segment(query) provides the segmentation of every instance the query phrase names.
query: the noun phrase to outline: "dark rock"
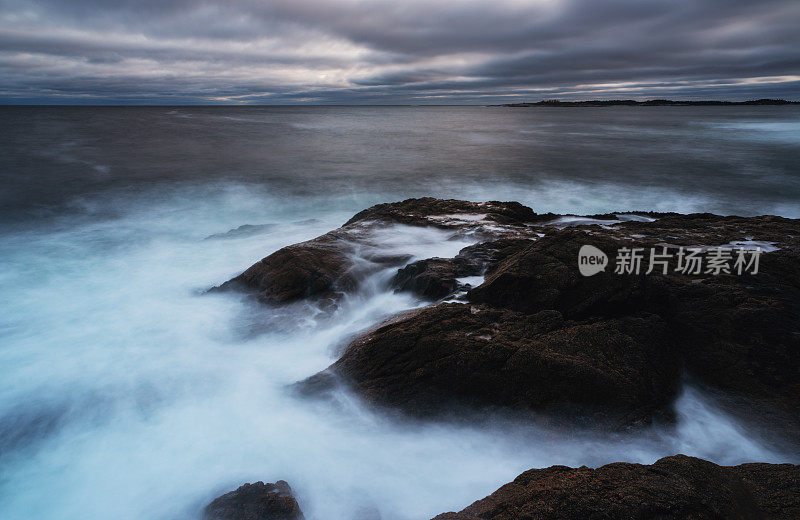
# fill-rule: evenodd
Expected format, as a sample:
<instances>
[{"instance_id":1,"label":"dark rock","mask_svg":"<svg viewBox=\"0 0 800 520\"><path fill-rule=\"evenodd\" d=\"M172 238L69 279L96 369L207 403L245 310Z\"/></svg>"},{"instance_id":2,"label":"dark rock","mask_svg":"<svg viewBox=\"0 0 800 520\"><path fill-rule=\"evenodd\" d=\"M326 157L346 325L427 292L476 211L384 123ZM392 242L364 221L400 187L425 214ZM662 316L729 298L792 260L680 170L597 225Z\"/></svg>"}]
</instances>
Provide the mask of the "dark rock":
<instances>
[{"instance_id":1,"label":"dark rock","mask_svg":"<svg viewBox=\"0 0 800 520\"><path fill-rule=\"evenodd\" d=\"M307 392L324 389L339 379L354 387L363 397L376 404L398 409L415 416L431 416L462 408L504 407L534 413L557 413L577 420L616 427L647 422L656 414L667 414L670 400L674 396L680 365L666 337L663 322L655 315L642 315L613 320L578 322L566 321L556 310L527 315L511 311L456 304L440 304L410 314L378 328L353 343L339 360L326 371L303 382L300 387Z\"/></svg>"},{"instance_id":2,"label":"dark rock","mask_svg":"<svg viewBox=\"0 0 800 520\"><path fill-rule=\"evenodd\" d=\"M453 200L445 201L437 199L410 199L397 203L381 204L362 211L340 228L309 241L285 247L261 260L236 277L211 290L214 291L237 289L256 292L261 300L268 303L287 303L307 298L337 300L344 294L355 290L362 279L381 268L406 263L411 257L406 254L383 255L380 250L380 243L371 243L371 232L391 224L402 224L414 226L432 226L481 237L487 240L533 234L532 229L527 224L540 218L531 209L514 202L495 202L479 203ZM433 288L436 273L432 273L425 282L423 277L416 281L406 280L398 283L405 289L439 294L447 287L452 287L454 282L437 284L441 287ZM476 220L456 218L460 215L486 215L485 219ZM408 278L415 277L408 272ZM428 292L426 285L432 285Z\"/></svg>"},{"instance_id":3,"label":"dark rock","mask_svg":"<svg viewBox=\"0 0 800 520\"><path fill-rule=\"evenodd\" d=\"M270 303L285 303L311 297L322 298L335 298L337 294L351 290L356 286L356 280L350 269L352 262L335 238L329 234L313 240L285 247L268 256L252 266L238 276L221 285L217 290L224 290L240 288L257 292L261 300Z\"/></svg>"},{"instance_id":4,"label":"dark rock","mask_svg":"<svg viewBox=\"0 0 800 520\"><path fill-rule=\"evenodd\" d=\"M502 239L495 241L490 241L463 248L455 258L433 258L421 260L412 263L400 269L391 282L391 286L398 291L408 291L420 296L435 300L449 296L461 287L457 279L464 277L481 275L488 265L492 264L526 246L531 241L524 239Z\"/></svg>"},{"instance_id":5,"label":"dark rock","mask_svg":"<svg viewBox=\"0 0 800 520\"><path fill-rule=\"evenodd\" d=\"M204 520L303 520L304 517L290 487L285 481L280 480L273 484L259 482L244 485L235 490L217 498L206 507L204 514Z\"/></svg>"},{"instance_id":6,"label":"dark rock","mask_svg":"<svg viewBox=\"0 0 800 520\"><path fill-rule=\"evenodd\" d=\"M526 248L489 267L485 283L467 294L470 301L532 314L547 309L555 309L570 319L615 318L646 312L659 315L667 324L667 338L689 373L704 383L750 398L760 399L765 405L778 408L800 426L800 337L797 326L800 321L800 247L788 245L778 251L763 254L759 274L691 277L680 275L619 275L613 273L614 254L619 247L631 245L617 237L578 230L565 230L529 243ZM612 267L591 277L582 277L576 269L577 253L582 244L594 244L609 254ZM737 220L737 228L745 225Z\"/></svg>"},{"instance_id":7,"label":"dark rock","mask_svg":"<svg viewBox=\"0 0 800 520\"><path fill-rule=\"evenodd\" d=\"M437 300L451 294L457 289L458 285L456 278L480 273L480 266L457 261L456 259L432 258L411 263L400 269L390 284L398 291L407 291L426 298Z\"/></svg>"},{"instance_id":8,"label":"dark rock","mask_svg":"<svg viewBox=\"0 0 800 520\"><path fill-rule=\"evenodd\" d=\"M450 199L445 200L427 197L405 200L400 202L379 204L371 207L358 213L347 222L345 226L359 222L368 221L379 221L401 223L411 225L436 225L444 227L448 227L455 224L448 224L446 219L441 220L429 218L439 216L465 214L487 214L485 219L502 224L519 225L536 222L540 222L550 219L553 215L537 215L532 209L517 202L501 202L497 201L481 202L474 202Z\"/></svg>"},{"instance_id":9,"label":"dark rock","mask_svg":"<svg viewBox=\"0 0 800 520\"><path fill-rule=\"evenodd\" d=\"M563 411L583 414L589 420L610 418L635 425L666 413L682 368L701 383L747 402L754 416L779 418L800 436L800 222L778 217L725 217L709 214L646 214L655 221L626 220L616 224L616 214L595 215L603 225L587 222L566 228L552 215L536 215L531 209L514 202L473 202L424 198L374 206L352 217L343 227L315 239L278 250L219 288L241 287L256 292L264 302L283 303L309 298L334 302L344 293L356 290L364 276L390 266L401 266L391 283L394 288L437 300L464 289L457 278L486 274L484 283L470 290L466 299L480 307L441 306L401 317L370 332L352 344L328 371L305 382L305 390L323 389L343 379L371 401L425 417L461 405L469 407L509 407L533 413ZM715 246L754 240L774 244L779 250L763 254L758 275L685 276L673 273L644 275L620 275L613 272L619 247ZM379 243L371 243L372 232L394 224L437 227L486 240L462 250L455 258L429 258L406 265L409 255L382 252ZM589 243L609 254L609 268L591 277L582 277L577 268L578 249Z\"/></svg>"},{"instance_id":10,"label":"dark rock","mask_svg":"<svg viewBox=\"0 0 800 520\"><path fill-rule=\"evenodd\" d=\"M546 309L555 309L570 317L580 318L590 316L620 316L635 312L646 302L651 311L662 304L667 305L670 301L664 302L665 291L661 287L663 281L647 276L621 276L614 273L615 252L619 246L630 245L609 237L591 234L582 230L566 229L538 239L528 241L526 246L512 249L510 255L489 266L484 284L470 291L468 299L473 302L530 313ZM577 268L578 251L583 244L591 244L609 254L610 268L591 277L582 277Z\"/></svg>"},{"instance_id":11,"label":"dark rock","mask_svg":"<svg viewBox=\"0 0 800 520\"><path fill-rule=\"evenodd\" d=\"M435 520L515 520L521 518L543 520L628 519L679 520L758 519L787 520L800 518L800 466L788 464L747 464L731 467L720 466L697 458L677 455L661 459L652 465L613 463L598 468L555 466L545 469L529 470L487 497L474 503L459 513L447 513L437 516Z\"/></svg>"},{"instance_id":12,"label":"dark rock","mask_svg":"<svg viewBox=\"0 0 800 520\"><path fill-rule=\"evenodd\" d=\"M774 242L781 246L792 243L796 244L800 235L800 221L771 215L752 217L724 216L706 213L684 215L678 214L665 214L653 222L626 221L613 226L621 234L642 234L659 241L677 245L690 246L704 245L709 246L723 245L736 241L753 240Z\"/></svg>"}]
</instances>

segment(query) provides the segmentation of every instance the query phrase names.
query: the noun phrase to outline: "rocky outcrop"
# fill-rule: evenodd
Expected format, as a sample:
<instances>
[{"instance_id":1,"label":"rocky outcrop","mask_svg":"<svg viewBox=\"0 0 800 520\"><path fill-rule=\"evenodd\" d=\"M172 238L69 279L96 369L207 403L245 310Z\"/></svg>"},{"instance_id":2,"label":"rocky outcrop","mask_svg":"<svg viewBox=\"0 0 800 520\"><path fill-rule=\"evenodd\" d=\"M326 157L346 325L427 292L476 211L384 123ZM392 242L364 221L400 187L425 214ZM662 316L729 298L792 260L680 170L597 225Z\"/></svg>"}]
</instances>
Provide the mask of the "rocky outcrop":
<instances>
[{"instance_id":1,"label":"rocky outcrop","mask_svg":"<svg viewBox=\"0 0 800 520\"><path fill-rule=\"evenodd\" d=\"M537 414L556 413L618 424L638 425L669 415L668 404L674 396L682 370L700 382L746 400L767 417L781 417L788 431L800 433L800 267L800 223L774 216L752 218L665 214L656 216L618 215L616 220L567 219L580 225L564 227L564 218L528 224L535 232L466 247L456 258L420 260L398 270L393 286L436 300L466 288L457 279L485 271L485 282L467 292L466 300L477 305L441 305L397 319L358 338L326 372L305 382L306 389L322 388L334 381L343 381L371 402L420 416L436 415L459 408L507 407ZM621 247L665 248L675 254L677 245L709 246L744 242L752 245L756 239L767 248L757 275L678 274L674 257L666 275L656 270L648 275L646 259L639 275L614 274L616 254ZM610 268L586 278L577 269L578 249L589 243L610 254ZM393 215L393 205L366 211L367 215Z\"/></svg>"},{"instance_id":2,"label":"rocky outcrop","mask_svg":"<svg viewBox=\"0 0 800 520\"><path fill-rule=\"evenodd\" d=\"M470 291L467 297L470 301L530 314L553 308L571 319L610 319L645 312L659 315L667 325L665 336L688 373L708 385L767 402L798 418L800 407L800 342L797 325L800 321L800 284L798 280L800 257L797 246L791 245L763 255L759 275L688 276L671 274L667 276L656 274L634 276L613 274L610 269L588 278L580 275L574 265L581 244L591 243L610 253L627 244L612 236L590 235L580 231L566 230L530 243L528 247L490 268L484 284Z\"/></svg>"},{"instance_id":3,"label":"rocky outcrop","mask_svg":"<svg viewBox=\"0 0 800 520\"><path fill-rule=\"evenodd\" d=\"M787 520L800 518L800 466L788 464L744 464L732 467L721 466L696 458L677 455L661 459L651 465L613 463L598 468L555 466L527 471L485 498L456 513L441 514L434 520L514 520L524 518L543 520L623 519L704 520L730 519L749 520Z\"/></svg>"},{"instance_id":4,"label":"rocky outcrop","mask_svg":"<svg viewBox=\"0 0 800 520\"><path fill-rule=\"evenodd\" d=\"M408 199L400 202L379 204L357 213L344 226L366 221L380 221L419 226L426 225L433 225L447 227L459 226L464 217L470 219L477 215L481 215L483 220L505 225L524 225L530 223L540 223L555 217L551 214L538 215L532 209L517 202L501 202L497 201L475 202L451 199L426 198Z\"/></svg>"},{"instance_id":5,"label":"rocky outcrop","mask_svg":"<svg viewBox=\"0 0 800 520\"><path fill-rule=\"evenodd\" d=\"M518 204L414 199L365 209L339 229L311 241L281 249L224 286L238 285L258 291L262 300L282 303L304 298L336 300L343 293L357 289L366 272L398 266L390 286L434 301L457 297L461 303L443 303L397 315L355 339L332 366L296 385L304 395L318 395L343 383L371 404L418 417L464 417L476 411L508 410L537 420L621 429L671 419L671 404L684 375L724 396L722 407L764 426L761 433L777 435L794 447L800 434L800 221L768 216L750 218L652 213L594 215L589 217L538 215ZM751 464L727 467L678 454L650 465L614 463L596 469L559 466L529 471L460 512L440 515L437 520L576 519L592 518L715 519L800 519L800 467L791 465ZM722 246L763 246L759 274L680 274L673 256L667 273L647 272L646 259L639 274L614 274L617 252L622 247L665 248L674 254L679 246ZM383 255L380 244L371 242L374 230L397 225L438 227L480 241L452 258L413 259L403 254ZM588 278L577 269L578 250L588 243L609 254L609 268ZM251 501L236 497L231 510L240 510ZM463 278L485 276L477 287L463 282Z\"/></svg>"},{"instance_id":6,"label":"rocky outcrop","mask_svg":"<svg viewBox=\"0 0 800 520\"><path fill-rule=\"evenodd\" d=\"M315 239L285 247L266 257L236 277L224 283L214 290L242 289L256 292L261 300L268 303L287 303L307 298L324 299L334 299L342 293L353 290L357 284L356 274L351 269L353 265L347 243L341 233L332 232Z\"/></svg>"},{"instance_id":7,"label":"rocky outcrop","mask_svg":"<svg viewBox=\"0 0 800 520\"><path fill-rule=\"evenodd\" d=\"M355 290L368 275L388 266L402 266L411 259L410 255L401 253L387 256L381 253L380 243L374 241L375 232L392 225L401 225L440 228L486 240L532 235L531 222L545 220L551 217L536 215L531 209L514 202L494 202L480 203L464 201L424 198L374 206L359 213L340 228L309 241L288 246L269 255L237 276L212 290L217 291L237 289L256 293L261 301L274 304L288 303L304 299L327 300L335 303L342 295ZM408 272L398 278L398 287L417 291L426 296L436 298L448 288L454 288L453 282L430 290L414 273ZM433 286L433 279L442 277L429 276L428 280ZM470 268L469 272L483 270L481 265L478 269ZM474 259L463 257L465 261L475 263Z\"/></svg>"},{"instance_id":8,"label":"rocky outcrop","mask_svg":"<svg viewBox=\"0 0 800 520\"><path fill-rule=\"evenodd\" d=\"M485 242L464 248L453 258L431 258L413 262L400 269L392 280L390 285L397 291L404 291L411 292L419 296L433 300L442 299L460 290L472 288L459 281L459 278L478 276L482 275L486 267L524 247L530 242L526 239L512 238Z\"/></svg>"},{"instance_id":9,"label":"rocky outcrop","mask_svg":"<svg viewBox=\"0 0 800 520\"><path fill-rule=\"evenodd\" d=\"M304 517L290 487L285 481L279 480L274 484L259 482L252 484L245 484L234 491L228 493L217 498L208 505L204 512L204 520L303 520Z\"/></svg>"},{"instance_id":10,"label":"rocky outcrop","mask_svg":"<svg viewBox=\"0 0 800 520\"><path fill-rule=\"evenodd\" d=\"M303 385L319 389L332 374L345 381L371 402L422 417L492 407L504 407L536 414L546 413L588 422L616 426L648 422L655 414L666 413L675 391L680 365L665 332L665 324L655 315L640 315L611 320L567 321L558 311L544 311L531 315L506 310L458 304L440 304L392 321L357 340L327 372L307 380Z\"/></svg>"}]
</instances>

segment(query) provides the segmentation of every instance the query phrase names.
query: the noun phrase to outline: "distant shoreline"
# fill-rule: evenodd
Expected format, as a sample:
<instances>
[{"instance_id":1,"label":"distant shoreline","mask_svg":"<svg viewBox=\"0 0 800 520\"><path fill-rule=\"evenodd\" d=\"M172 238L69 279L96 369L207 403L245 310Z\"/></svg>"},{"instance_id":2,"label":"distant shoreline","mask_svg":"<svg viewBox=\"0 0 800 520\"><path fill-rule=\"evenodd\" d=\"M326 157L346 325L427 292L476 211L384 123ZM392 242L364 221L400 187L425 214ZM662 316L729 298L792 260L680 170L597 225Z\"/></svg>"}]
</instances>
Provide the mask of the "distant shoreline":
<instances>
[{"instance_id":1,"label":"distant shoreline","mask_svg":"<svg viewBox=\"0 0 800 520\"><path fill-rule=\"evenodd\" d=\"M799 105L800 101L791 101L780 99L763 99L744 101L717 101L713 100L697 101L680 101L661 99L655 99L646 101L624 100L599 100L577 101L544 100L536 102L511 103L491 106L514 107L591 107L618 106L764 106L787 105Z\"/></svg>"}]
</instances>

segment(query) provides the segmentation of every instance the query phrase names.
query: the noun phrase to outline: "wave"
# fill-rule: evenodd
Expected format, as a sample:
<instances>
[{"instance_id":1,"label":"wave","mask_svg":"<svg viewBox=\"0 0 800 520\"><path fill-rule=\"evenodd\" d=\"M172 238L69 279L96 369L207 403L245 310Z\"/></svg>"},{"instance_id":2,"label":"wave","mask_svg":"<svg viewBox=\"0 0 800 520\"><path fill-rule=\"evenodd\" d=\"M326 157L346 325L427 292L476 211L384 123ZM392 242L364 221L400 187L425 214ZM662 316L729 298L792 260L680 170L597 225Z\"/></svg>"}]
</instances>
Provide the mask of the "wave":
<instances>
[{"instance_id":1,"label":"wave","mask_svg":"<svg viewBox=\"0 0 800 520\"><path fill-rule=\"evenodd\" d=\"M530 468L558 464L594 466L619 460L649 463L678 451L728 465L752 460L782 462L793 458L762 442L716 406L713 398L689 386L675 404L680 419L676 427L658 426L633 434L599 434L588 431L558 431L493 417L481 424L402 423L372 411L353 396L340 391L335 404L296 398L286 387L326 367L352 336L395 313L425 304L414 298L385 289L390 270L378 272L330 316L307 304L276 310L233 294L202 295L200 289L219 283L279 247L316 236L343 223L351 214L335 204L321 205L315 200L285 200L231 185L225 189L199 189L116 201L118 216L2 236L0 277L5 299L0 326L0 427L5 443L0 449L0 518L9 519L107 518L164 520L195 517L212 498L247 481L287 479L293 486L308 519L352 518L358 508L377 508L385 520L433 517L438 512L459 509ZM389 227L371 237L385 250L417 256L450 256L472 241L437 229ZM295 222L266 234L209 241L204 237L251 222ZM24 439L5 436L9 431L22 432Z\"/></svg>"}]
</instances>

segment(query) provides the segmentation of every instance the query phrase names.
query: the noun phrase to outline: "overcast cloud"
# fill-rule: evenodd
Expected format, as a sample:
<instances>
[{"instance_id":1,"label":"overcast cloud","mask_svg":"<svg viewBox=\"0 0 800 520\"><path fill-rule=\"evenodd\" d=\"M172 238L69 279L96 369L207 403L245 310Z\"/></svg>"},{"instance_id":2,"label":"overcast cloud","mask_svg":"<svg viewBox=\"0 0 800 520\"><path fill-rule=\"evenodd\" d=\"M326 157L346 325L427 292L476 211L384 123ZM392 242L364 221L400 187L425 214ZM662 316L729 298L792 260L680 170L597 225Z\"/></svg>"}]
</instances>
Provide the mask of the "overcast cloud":
<instances>
[{"instance_id":1,"label":"overcast cloud","mask_svg":"<svg viewBox=\"0 0 800 520\"><path fill-rule=\"evenodd\" d=\"M0 103L140 103L144 104L217 103L377 103L381 104L494 103L544 99L651 98L696 99L746 99L776 97L800 100L800 0L492 0L486 1L420 0L231 0L215 2L188 0L74 0L0 0Z\"/></svg>"}]
</instances>

